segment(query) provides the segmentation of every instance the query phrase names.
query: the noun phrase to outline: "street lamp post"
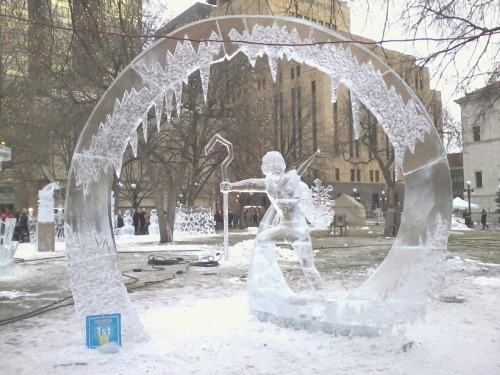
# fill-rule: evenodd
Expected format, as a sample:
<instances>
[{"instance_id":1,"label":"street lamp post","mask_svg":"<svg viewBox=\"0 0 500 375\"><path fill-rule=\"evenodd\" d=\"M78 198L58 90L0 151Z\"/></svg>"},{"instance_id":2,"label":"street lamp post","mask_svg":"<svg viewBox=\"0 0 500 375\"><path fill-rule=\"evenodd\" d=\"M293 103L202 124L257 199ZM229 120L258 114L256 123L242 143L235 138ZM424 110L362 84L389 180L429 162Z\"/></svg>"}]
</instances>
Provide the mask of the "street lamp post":
<instances>
[{"instance_id":1,"label":"street lamp post","mask_svg":"<svg viewBox=\"0 0 500 375\"><path fill-rule=\"evenodd\" d=\"M468 200L468 219L466 216L466 225L470 227L472 227L472 223L471 206L471 192L473 192L475 190L470 188L471 186L471 181L466 181L466 188Z\"/></svg>"},{"instance_id":2,"label":"street lamp post","mask_svg":"<svg viewBox=\"0 0 500 375\"><path fill-rule=\"evenodd\" d=\"M130 187L132 191L132 206L135 210L136 208L137 202L137 198L138 194L137 193L137 185L135 183L131 183L130 186Z\"/></svg>"},{"instance_id":3,"label":"street lamp post","mask_svg":"<svg viewBox=\"0 0 500 375\"><path fill-rule=\"evenodd\" d=\"M353 188L353 196L355 199L355 200L359 201L360 199L359 194L357 192L357 188Z\"/></svg>"},{"instance_id":4,"label":"street lamp post","mask_svg":"<svg viewBox=\"0 0 500 375\"><path fill-rule=\"evenodd\" d=\"M381 193L381 198L380 198L382 203L381 206L382 211L386 210L385 209L385 205L384 203L386 199L385 196L385 190L382 190Z\"/></svg>"}]
</instances>

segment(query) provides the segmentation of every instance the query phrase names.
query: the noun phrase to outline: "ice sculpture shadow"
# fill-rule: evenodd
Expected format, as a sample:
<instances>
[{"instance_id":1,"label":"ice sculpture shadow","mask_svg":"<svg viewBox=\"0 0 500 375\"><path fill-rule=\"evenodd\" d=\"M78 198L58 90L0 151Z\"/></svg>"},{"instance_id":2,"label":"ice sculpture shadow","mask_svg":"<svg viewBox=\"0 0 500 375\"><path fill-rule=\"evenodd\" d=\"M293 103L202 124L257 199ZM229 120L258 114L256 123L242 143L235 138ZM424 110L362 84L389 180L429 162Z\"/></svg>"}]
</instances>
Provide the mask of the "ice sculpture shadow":
<instances>
[{"instance_id":1,"label":"ice sculpture shadow","mask_svg":"<svg viewBox=\"0 0 500 375\"><path fill-rule=\"evenodd\" d=\"M288 286L280 280L273 289L284 289L277 294L268 292L256 275L275 272L272 263L264 262L265 254L254 256L251 268L254 276L249 281L250 310L259 317L289 326L349 334L376 334L389 331L393 326L410 322L422 316L428 299L435 291L441 277L451 214L451 184L447 159L438 134L424 106L404 81L376 56L362 46L318 25L300 19L257 16L228 16L209 19L184 26L154 44L140 55L126 68L109 88L92 113L81 135L72 161L67 188L66 219L66 248L75 307L83 326L86 315L121 312L124 336L131 339L145 337L144 331L132 306L122 279L111 226L108 200L114 173L120 174L123 153L128 145L137 150L137 129L141 124L147 132L147 114L154 105L158 128L164 110L168 119L176 106L180 114L182 86L193 72L199 71L205 96L207 92L211 66L241 53L245 54L252 65L262 56L267 55L272 77L276 79L278 61L285 58L311 67L329 76L331 81L331 101L336 102L339 83L349 88L355 134L359 127L359 103L363 104L378 120L394 148L396 169L405 179L405 207L398 236L386 259L363 285L342 300L323 303L294 303L274 297L287 294Z\"/></svg>"}]
</instances>

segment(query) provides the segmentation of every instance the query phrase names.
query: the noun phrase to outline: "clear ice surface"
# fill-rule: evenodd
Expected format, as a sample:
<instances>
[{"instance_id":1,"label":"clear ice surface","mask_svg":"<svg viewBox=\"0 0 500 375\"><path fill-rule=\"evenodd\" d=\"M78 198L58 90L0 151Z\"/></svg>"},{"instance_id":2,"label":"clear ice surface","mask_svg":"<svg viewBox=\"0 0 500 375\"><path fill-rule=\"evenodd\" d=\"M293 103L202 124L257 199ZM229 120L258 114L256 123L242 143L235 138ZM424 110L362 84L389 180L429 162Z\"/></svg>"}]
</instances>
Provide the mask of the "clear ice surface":
<instances>
[{"instance_id":1,"label":"clear ice surface","mask_svg":"<svg viewBox=\"0 0 500 375\"><path fill-rule=\"evenodd\" d=\"M289 171L278 178L271 176L251 182L271 194L274 209L268 211L266 220L259 230L255 252L252 258L248 291L251 311L261 318L290 327L313 329L349 334L377 334L422 317L426 303L439 283L441 263L445 249L451 214L451 186L447 161L439 136L423 105L403 80L367 49L327 29L303 20L290 18L251 16L228 16L196 22L174 31L171 36L182 39L162 39L143 52L119 76L100 100L81 135L72 162L67 190L66 225L67 253L76 311L83 322L86 315L121 312L125 334L133 340L147 337L132 306L123 283L109 218L109 196L114 172L119 175L122 164L122 156L128 144L137 151L137 127L146 125L145 114L154 106L158 125L164 110L169 119L176 103L179 114L183 85L194 71L200 70L205 96L209 83L210 66L244 52L252 65L261 57L267 56L272 76L275 80L279 59L293 60L324 72L331 78L331 100L336 101L338 86L341 82L351 93L353 117L357 123L359 103L363 103L383 127L395 151L397 171L405 176L405 211L395 244L382 264L360 288L340 301L324 301L321 278L314 267L307 225L299 225L300 230L286 228L296 221L304 224L304 213L297 202L310 193L301 183L299 175ZM298 299L284 280L271 247L277 232L285 229L287 238L294 246L313 291L309 299Z\"/></svg>"}]
</instances>

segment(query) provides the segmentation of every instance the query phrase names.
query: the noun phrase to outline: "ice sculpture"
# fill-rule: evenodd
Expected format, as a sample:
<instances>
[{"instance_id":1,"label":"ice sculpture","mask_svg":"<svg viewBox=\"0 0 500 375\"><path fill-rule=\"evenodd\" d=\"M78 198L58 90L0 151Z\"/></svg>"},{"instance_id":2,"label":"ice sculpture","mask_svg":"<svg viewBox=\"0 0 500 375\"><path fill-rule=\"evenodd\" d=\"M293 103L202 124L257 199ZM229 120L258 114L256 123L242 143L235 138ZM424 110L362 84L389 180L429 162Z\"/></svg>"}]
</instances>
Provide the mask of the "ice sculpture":
<instances>
[{"instance_id":1,"label":"ice sculpture","mask_svg":"<svg viewBox=\"0 0 500 375\"><path fill-rule=\"evenodd\" d=\"M134 235L135 233L135 228L133 225L133 221L132 212L129 210L127 210L124 215L123 221L124 225L121 229L120 234L123 235Z\"/></svg>"},{"instance_id":2,"label":"ice sculpture","mask_svg":"<svg viewBox=\"0 0 500 375\"><path fill-rule=\"evenodd\" d=\"M2 171L2 162L11 160L11 149L8 147L1 145L0 146L0 171Z\"/></svg>"},{"instance_id":3,"label":"ice sculpture","mask_svg":"<svg viewBox=\"0 0 500 375\"><path fill-rule=\"evenodd\" d=\"M13 237L16 223L16 218L6 218L5 222L0 220L0 266L5 266L11 263L17 247L18 241L13 241Z\"/></svg>"},{"instance_id":4,"label":"ice sculpture","mask_svg":"<svg viewBox=\"0 0 500 375\"><path fill-rule=\"evenodd\" d=\"M55 229L54 198L54 191L59 189L59 183L58 181L47 184L38 194L38 215L36 235L36 251L55 251L55 239L56 233Z\"/></svg>"},{"instance_id":5,"label":"ice sculpture","mask_svg":"<svg viewBox=\"0 0 500 375\"><path fill-rule=\"evenodd\" d=\"M109 218L109 195L113 182L113 172L120 174L123 154L129 143L135 151L137 147L137 128L141 125L147 131L147 114L154 105L158 127L164 110L169 119L174 105L181 106L183 83L187 83L190 75L198 69L206 95L212 65L243 53L253 65L259 57L267 56L274 79L279 59L285 58L318 70L331 78L331 100L335 102L339 84L346 86L351 94L354 124L358 124L358 104L362 103L376 118L383 128L395 150L397 172L405 176L405 207L398 236L385 260L363 285L343 299L322 303L285 299L289 288L277 273L272 293L259 281L261 275L275 273L274 266L263 257L254 257L251 266L253 276L249 282L250 310L260 318L286 325L346 334L378 334L421 317L429 297L439 283L451 216L451 185L447 159L438 134L422 103L402 79L372 52L328 29L301 19L257 16L226 16L196 22L182 27L152 45L124 69L102 97L83 130L72 160L67 187L66 228L66 249L75 306L80 322L84 327L85 316L121 312L124 337L133 340L144 336L144 330L132 306L123 283Z\"/></svg>"},{"instance_id":6,"label":"ice sculpture","mask_svg":"<svg viewBox=\"0 0 500 375\"><path fill-rule=\"evenodd\" d=\"M221 192L265 192L271 202L273 209L267 211L261 223L255 241L253 256L253 265L249 275L249 297L260 299L256 292L264 289L273 299L283 299L290 303L295 303L299 299L291 289L282 287L286 282L277 263L275 251L275 243L284 239L292 246L298 258L305 276L313 290L310 300L323 302L325 298L321 277L314 264L314 256L309 227L306 220L305 212L312 212L311 208L314 204L314 200L308 186L303 182L295 169L285 173L285 162L281 154L276 151L270 151L262 158L262 171L265 176L264 179L250 179L237 182L221 182ZM325 227L334 219L332 214L322 226ZM261 273L261 268L267 271Z\"/></svg>"},{"instance_id":7,"label":"ice sculpture","mask_svg":"<svg viewBox=\"0 0 500 375\"><path fill-rule=\"evenodd\" d=\"M181 205L176 211L174 226L174 237L180 237L188 235L206 235L215 234L215 223L213 210L202 207L192 207Z\"/></svg>"},{"instance_id":8,"label":"ice sculpture","mask_svg":"<svg viewBox=\"0 0 500 375\"><path fill-rule=\"evenodd\" d=\"M215 134L205 148L205 153L208 155L215 145L215 144L220 143L226 146L228 154L227 156L221 164L222 181L229 181L228 177L228 173L227 169L234 157L233 150L233 144L224 138L219 134ZM229 257L229 227L228 223L229 217L228 218L229 209L228 192L222 192L223 196L223 214L224 236L224 259L227 261Z\"/></svg>"},{"instance_id":9,"label":"ice sculpture","mask_svg":"<svg viewBox=\"0 0 500 375\"><path fill-rule=\"evenodd\" d=\"M59 182L56 181L45 186L38 194L38 223L54 223L55 218L54 211L54 191L59 189Z\"/></svg>"},{"instance_id":10,"label":"ice sculpture","mask_svg":"<svg viewBox=\"0 0 500 375\"><path fill-rule=\"evenodd\" d=\"M113 190L111 190L110 203L110 217L112 225L113 233L117 233L118 225L118 216L119 215L115 214L115 205L116 201Z\"/></svg>"},{"instance_id":11,"label":"ice sculpture","mask_svg":"<svg viewBox=\"0 0 500 375\"><path fill-rule=\"evenodd\" d=\"M152 209L150 214L150 218L149 219L150 223L148 227L148 233L151 234L159 234L159 228L157 211L156 209Z\"/></svg>"}]
</instances>

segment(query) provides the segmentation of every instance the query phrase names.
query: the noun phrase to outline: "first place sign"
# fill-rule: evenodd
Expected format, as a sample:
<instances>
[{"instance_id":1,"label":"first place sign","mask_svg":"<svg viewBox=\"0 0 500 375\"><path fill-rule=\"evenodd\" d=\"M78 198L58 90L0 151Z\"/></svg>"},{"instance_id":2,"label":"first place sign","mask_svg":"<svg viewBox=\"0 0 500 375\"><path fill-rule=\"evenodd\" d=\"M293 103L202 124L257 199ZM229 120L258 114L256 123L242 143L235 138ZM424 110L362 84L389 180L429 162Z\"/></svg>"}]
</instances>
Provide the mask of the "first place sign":
<instances>
[{"instance_id":1,"label":"first place sign","mask_svg":"<svg viewBox=\"0 0 500 375\"><path fill-rule=\"evenodd\" d=\"M86 316L86 339L87 347L93 349L112 342L116 342L121 346L121 314L105 314L103 315Z\"/></svg>"}]
</instances>

